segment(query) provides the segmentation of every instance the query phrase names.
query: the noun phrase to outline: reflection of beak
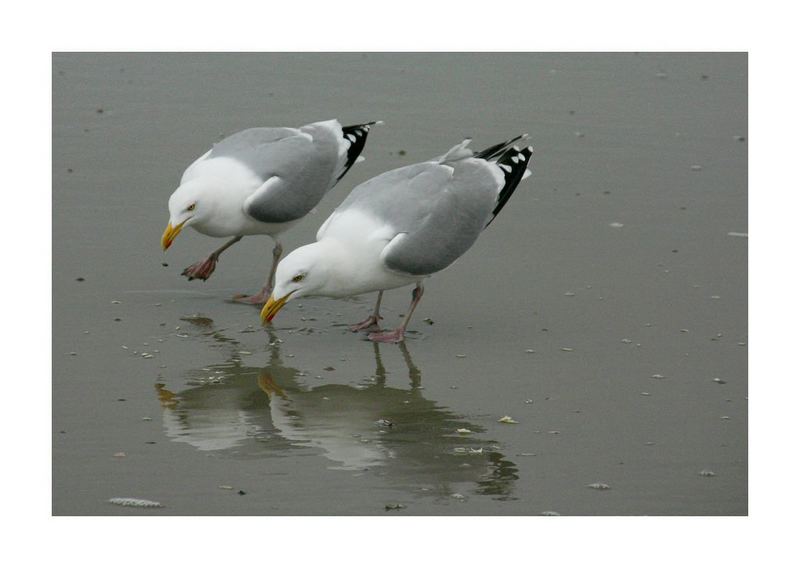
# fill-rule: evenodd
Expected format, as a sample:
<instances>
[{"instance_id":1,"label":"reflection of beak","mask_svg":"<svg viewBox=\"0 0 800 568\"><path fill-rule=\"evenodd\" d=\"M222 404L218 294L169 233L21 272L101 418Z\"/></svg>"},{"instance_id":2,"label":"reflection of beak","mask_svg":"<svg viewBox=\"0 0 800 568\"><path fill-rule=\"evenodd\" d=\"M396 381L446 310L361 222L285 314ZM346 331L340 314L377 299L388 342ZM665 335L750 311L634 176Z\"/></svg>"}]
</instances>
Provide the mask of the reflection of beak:
<instances>
[{"instance_id":1,"label":"reflection of beak","mask_svg":"<svg viewBox=\"0 0 800 568\"><path fill-rule=\"evenodd\" d=\"M266 324L267 322L271 322L274 317L287 302L294 291L277 300L275 299L274 295L271 295L262 309L261 314L262 323Z\"/></svg>"},{"instance_id":2,"label":"reflection of beak","mask_svg":"<svg viewBox=\"0 0 800 568\"><path fill-rule=\"evenodd\" d=\"M180 232L188 219L178 224L175 228L169 222L162 236L161 241L162 248L166 251L171 245L173 241Z\"/></svg>"},{"instance_id":3,"label":"reflection of beak","mask_svg":"<svg viewBox=\"0 0 800 568\"><path fill-rule=\"evenodd\" d=\"M277 385L269 372L266 369L261 371L258 381L258 384L261 389L269 397L270 401L275 393L282 398L287 399L285 392Z\"/></svg>"},{"instance_id":4,"label":"reflection of beak","mask_svg":"<svg viewBox=\"0 0 800 568\"><path fill-rule=\"evenodd\" d=\"M179 401L175 393L166 389L164 383L158 383L154 386L156 386L157 394L162 407L168 409L175 408L179 402Z\"/></svg>"}]
</instances>

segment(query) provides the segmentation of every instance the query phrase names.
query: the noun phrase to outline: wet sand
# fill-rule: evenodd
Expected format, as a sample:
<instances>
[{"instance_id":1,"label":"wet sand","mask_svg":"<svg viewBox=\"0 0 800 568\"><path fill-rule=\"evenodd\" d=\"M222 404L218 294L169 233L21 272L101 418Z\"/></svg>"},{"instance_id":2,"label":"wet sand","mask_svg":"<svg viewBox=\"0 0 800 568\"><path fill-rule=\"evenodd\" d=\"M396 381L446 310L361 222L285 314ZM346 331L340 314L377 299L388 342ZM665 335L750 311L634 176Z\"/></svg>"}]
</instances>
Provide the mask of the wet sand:
<instances>
[{"instance_id":1,"label":"wet sand","mask_svg":"<svg viewBox=\"0 0 800 568\"><path fill-rule=\"evenodd\" d=\"M53 364L53 512L58 515L283 515L291 514L448 515L742 515L747 513L747 237L747 164L747 60L744 54L493 54L480 55L354 54L208 55L57 54L53 66ZM521 132L531 133L535 170L475 246L448 270L430 279L405 346L373 345L345 328L370 312L373 296L345 301L310 299L288 304L268 330L260 328L257 308L229 303L234 293L256 291L267 270L273 244L268 237L249 237L225 253L209 282L187 282L179 272L221 243L192 232L181 234L165 256L158 245L167 218L166 201L185 167L219 137L255 125L294 125L335 117L346 123L383 119L387 124L372 131L362 162L283 240L287 251L312 240L317 228L353 186L383 171L440 154L467 135L478 149ZM410 288L385 295L385 323L391 326L408 305ZM160 501L162 508L129 508L108 504L116 496ZM518 423L498 423L507 414Z\"/></svg>"}]
</instances>

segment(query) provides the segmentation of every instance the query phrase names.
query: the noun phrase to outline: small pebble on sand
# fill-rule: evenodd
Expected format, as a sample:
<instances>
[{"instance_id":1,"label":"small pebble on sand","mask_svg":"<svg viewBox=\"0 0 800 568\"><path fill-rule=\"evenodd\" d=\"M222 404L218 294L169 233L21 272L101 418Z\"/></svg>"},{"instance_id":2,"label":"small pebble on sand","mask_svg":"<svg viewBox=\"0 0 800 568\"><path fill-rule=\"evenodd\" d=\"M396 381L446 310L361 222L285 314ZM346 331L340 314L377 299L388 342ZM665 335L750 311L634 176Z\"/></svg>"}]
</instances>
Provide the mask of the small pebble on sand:
<instances>
[{"instance_id":1,"label":"small pebble on sand","mask_svg":"<svg viewBox=\"0 0 800 568\"><path fill-rule=\"evenodd\" d=\"M117 497L107 500L111 504L127 507L156 508L160 508L164 506L159 502L149 500L125 497Z\"/></svg>"}]
</instances>

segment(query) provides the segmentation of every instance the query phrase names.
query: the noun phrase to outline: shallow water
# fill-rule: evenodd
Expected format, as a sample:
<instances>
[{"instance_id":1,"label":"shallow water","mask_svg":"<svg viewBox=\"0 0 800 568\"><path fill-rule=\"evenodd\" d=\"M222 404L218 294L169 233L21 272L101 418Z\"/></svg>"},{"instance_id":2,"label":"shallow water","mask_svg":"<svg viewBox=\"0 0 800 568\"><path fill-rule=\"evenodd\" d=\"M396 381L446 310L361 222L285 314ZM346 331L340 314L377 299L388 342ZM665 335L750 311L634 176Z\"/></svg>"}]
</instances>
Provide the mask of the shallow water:
<instances>
[{"instance_id":1,"label":"shallow water","mask_svg":"<svg viewBox=\"0 0 800 568\"><path fill-rule=\"evenodd\" d=\"M747 514L747 237L747 60L743 54L492 54L479 55L353 54L208 55L57 54L53 66L54 243L53 510L55 514L173 515L178 514L408 514L735 515ZM532 134L535 174L522 184L498 219L461 260L429 281L406 345L373 345L345 327L367 315L375 298L292 301L267 330L260 328L257 308L227 302L234 293L257 290L268 267L272 245L268 237L247 238L226 253L209 282L187 282L179 272L220 244L193 232L181 234L166 256L158 243L167 218L166 201L185 167L219 137L253 125L294 125L332 117L349 124L382 118L387 124L372 131L362 162L283 240L286 251L312 240L318 226L354 185L385 170L440 154L467 135L478 149L523 131ZM410 290L385 295L385 323L392 326L408 306ZM162 508L119 507L107 501L120 496L157 501ZM507 414L518 423L498 423Z\"/></svg>"}]
</instances>

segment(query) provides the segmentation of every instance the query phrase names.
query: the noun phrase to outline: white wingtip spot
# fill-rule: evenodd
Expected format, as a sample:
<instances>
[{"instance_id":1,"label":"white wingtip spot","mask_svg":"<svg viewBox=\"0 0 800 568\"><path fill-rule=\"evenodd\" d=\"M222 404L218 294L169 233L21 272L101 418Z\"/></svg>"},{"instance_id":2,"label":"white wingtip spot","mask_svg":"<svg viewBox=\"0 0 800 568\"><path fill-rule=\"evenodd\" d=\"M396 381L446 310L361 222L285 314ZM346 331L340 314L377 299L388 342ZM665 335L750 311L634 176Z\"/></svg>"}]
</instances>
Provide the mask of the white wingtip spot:
<instances>
[{"instance_id":1,"label":"white wingtip spot","mask_svg":"<svg viewBox=\"0 0 800 568\"><path fill-rule=\"evenodd\" d=\"M352 134L348 134L347 133L346 138L351 141L349 142L354 142L356 141L356 137Z\"/></svg>"},{"instance_id":2,"label":"white wingtip spot","mask_svg":"<svg viewBox=\"0 0 800 568\"><path fill-rule=\"evenodd\" d=\"M359 163L365 161L365 157L361 156L358 156L355 161L354 163Z\"/></svg>"},{"instance_id":3,"label":"white wingtip spot","mask_svg":"<svg viewBox=\"0 0 800 568\"><path fill-rule=\"evenodd\" d=\"M525 162L527 158L526 157L524 154L519 154L518 157L521 161Z\"/></svg>"},{"instance_id":4,"label":"white wingtip spot","mask_svg":"<svg viewBox=\"0 0 800 568\"><path fill-rule=\"evenodd\" d=\"M515 164L519 163L519 157L517 156L512 156L511 159L511 161Z\"/></svg>"},{"instance_id":5,"label":"white wingtip spot","mask_svg":"<svg viewBox=\"0 0 800 568\"><path fill-rule=\"evenodd\" d=\"M375 125L383 125L386 123L382 120L377 120L379 121L375 121Z\"/></svg>"},{"instance_id":6,"label":"white wingtip spot","mask_svg":"<svg viewBox=\"0 0 800 568\"><path fill-rule=\"evenodd\" d=\"M505 171L509 173L512 171L512 167L505 164L499 164L499 167Z\"/></svg>"}]
</instances>

